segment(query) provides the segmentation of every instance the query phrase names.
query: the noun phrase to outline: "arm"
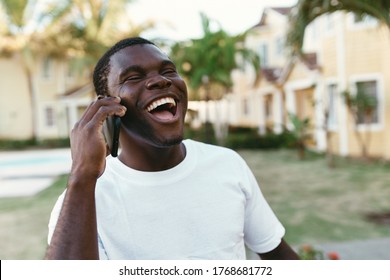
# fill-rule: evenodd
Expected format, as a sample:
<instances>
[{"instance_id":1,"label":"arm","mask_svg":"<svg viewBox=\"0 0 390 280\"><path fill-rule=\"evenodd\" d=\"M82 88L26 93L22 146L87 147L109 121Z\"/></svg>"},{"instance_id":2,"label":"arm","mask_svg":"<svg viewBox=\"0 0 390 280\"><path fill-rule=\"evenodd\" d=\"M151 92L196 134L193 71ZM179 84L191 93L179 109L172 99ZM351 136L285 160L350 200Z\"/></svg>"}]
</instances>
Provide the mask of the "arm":
<instances>
[{"instance_id":1,"label":"arm","mask_svg":"<svg viewBox=\"0 0 390 280\"><path fill-rule=\"evenodd\" d=\"M282 239L281 243L273 250L269 252L265 253L258 254L262 260L296 260L300 259L299 257L293 249L289 246L287 242L286 242Z\"/></svg>"},{"instance_id":2,"label":"arm","mask_svg":"<svg viewBox=\"0 0 390 280\"><path fill-rule=\"evenodd\" d=\"M100 98L89 106L79 121L72 130L71 139L72 166L68 182L67 189L60 215L49 246L46 255L46 259L99 259L95 199L95 188L98 177L103 173L105 166L105 160L107 153L107 147L102 132L102 126L104 121L108 115L114 115L123 116L127 108L119 104L120 98L108 97L110 98Z\"/></svg>"}]
</instances>

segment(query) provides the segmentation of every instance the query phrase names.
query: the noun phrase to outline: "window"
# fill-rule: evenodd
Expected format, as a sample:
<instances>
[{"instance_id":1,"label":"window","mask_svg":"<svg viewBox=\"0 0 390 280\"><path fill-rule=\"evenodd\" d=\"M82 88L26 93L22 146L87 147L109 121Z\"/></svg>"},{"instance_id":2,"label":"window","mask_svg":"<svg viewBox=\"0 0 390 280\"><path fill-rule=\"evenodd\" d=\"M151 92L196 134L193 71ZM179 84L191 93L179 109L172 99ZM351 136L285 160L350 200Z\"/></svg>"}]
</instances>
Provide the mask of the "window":
<instances>
[{"instance_id":1,"label":"window","mask_svg":"<svg viewBox=\"0 0 390 280\"><path fill-rule=\"evenodd\" d=\"M69 79L74 78L75 74L74 76L74 70L75 70L72 62L68 63L67 66L66 77Z\"/></svg>"},{"instance_id":2,"label":"window","mask_svg":"<svg viewBox=\"0 0 390 280\"><path fill-rule=\"evenodd\" d=\"M262 66L268 66L269 63L268 58L268 45L266 44L262 44L261 43L259 52L260 58L261 67Z\"/></svg>"},{"instance_id":3,"label":"window","mask_svg":"<svg viewBox=\"0 0 390 280\"><path fill-rule=\"evenodd\" d=\"M337 96L338 98L337 89L337 84L330 84L327 86L328 104L328 108L325 109L328 110L328 116L327 125L329 128L333 128L337 126L338 122L337 111Z\"/></svg>"},{"instance_id":4,"label":"window","mask_svg":"<svg viewBox=\"0 0 390 280\"><path fill-rule=\"evenodd\" d=\"M365 14L360 15L358 14L353 14L353 22L356 24L365 24L369 25L372 24L376 24L377 22L377 20L373 17L369 15Z\"/></svg>"},{"instance_id":5,"label":"window","mask_svg":"<svg viewBox=\"0 0 390 280\"><path fill-rule=\"evenodd\" d=\"M276 39L276 56L281 56L283 54L284 46L284 41L282 37L280 37Z\"/></svg>"},{"instance_id":6,"label":"window","mask_svg":"<svg viewBox=\"0 0 390 280\"><path fill-rule=\"evenodd\" d=\"M272 119L273 113L272 107L273 105L272 99L272 95L267 95L264 97L265 113L265 117L267 120Z\"/></svg>"},{"instance_id":7,"label":"window","mask_svg":"<svg viewBox=\"0 0 390 280\"><path fill-rule=\"evenodd\" d=\"M242 103L243 107L243 114L246 116L250 115L249 114L249 102L247 98L246 98L244 99L243 100L243 105Z\"/></svg>"},{"instance_id":8,"label":"window","mask_svg":"<svg viewBox=\"0 0 390 280\"><path fill-rule=\"evenodd\" d=\"M66 78L71 79L75 78L77 74L82 74L80 62L76 59L69 59L65 65L66 69Z\"/></svg>"},{"instance_id":9,"label":"window","mask_svg":"<svg viewBox=\"0 0 390 280\"><path fill-rule=\"evenodd\" d=\"M355 102L358 112L357 116L358 118L358 124L367 124L365 123L372 124L379 123L379 118L378 111L379 113L378 102L379 104L377 85L377 81L373 80L369 81L362 81L356 82L356 91Z\"/></svg>"},{"instance_id":10,"label":"window","mask_svg":"<svg viewBox=\"0 0 390 280\"><path fill-rule=\"evenodd\" d=\"M330 32L331 31L334 29L334 15L333 13L329 13L328 15L327 13L325 20L326 18L326 31Z\"/></svg>"},{"instance_id":11,"label":"window","mask_svg":"<svg viewBox=\"0 0 390 280\"><path fill-rule=\"evenodd\" d=\"M52 107L48 107L46 108L45 109L45 123L47 127L53 127L55 124L55 113L53 108Z\"/></svg>"},{"instance_id":12,"label":"window","mask_svg":"<svg viewBox=\"0 0 390 280\"><path fill-rule=\"evenodd\" d=\"M373 17L366 14L360 14L350 13L348 16L348 22L349 26L353 29L359 29L364 28L362 29L374 27L378 25L378 20Z\"/></svg>"},{"instance_id":13,"label":"window","mask_svg":"<svg viewBox=\"0 0 390 280\"><path fill-rule=\"evenodd\" d=\"M318 19L316 19L311 23L312 25L312 32L311 37L312 35L311 39L315 41L317 40L319 33L318 35L319 31L319 23Z\"/></svg>"},{"instance_id":14,"label":"window","mask_svg":"<svg viewBox=\"0 0 390 280\"><path fill-rule=\"evenodd\" d=\"M48 58L44 58L42 64L42 77L45 79L49 79L51 77L52 67L52 61Z\"/></svg>"}]
</instances>

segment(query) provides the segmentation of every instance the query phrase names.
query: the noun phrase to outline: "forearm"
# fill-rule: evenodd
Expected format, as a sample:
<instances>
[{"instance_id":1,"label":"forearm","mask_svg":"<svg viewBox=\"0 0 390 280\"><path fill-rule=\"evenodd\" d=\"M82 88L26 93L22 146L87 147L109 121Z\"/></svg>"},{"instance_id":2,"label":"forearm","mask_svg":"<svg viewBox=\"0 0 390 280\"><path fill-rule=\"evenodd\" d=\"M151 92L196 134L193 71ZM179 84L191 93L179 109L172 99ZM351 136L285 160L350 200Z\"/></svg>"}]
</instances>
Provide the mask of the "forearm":
<instances>
[{"instance_id":1,"label":"forearm","mask_svg":"<svg viewBox=\"0 0 390 280\"><path fill-rule=\"evenodd\" d=\"M107 152L106 144L102 132L102 127L103 123L108 116L116 115L120 117L124 116L127 108L120 104L120 97L111 97L103 98L101 95L98 99L90 104L72 130L71 136L72 169L69 179L66 193L58 220L45 259L99 259L95 198L95 188L97 179L104 171Z\"/></svg>"},{"instance_id":2,"label":"forearm","mask_svg":"<svg viewBox=\"0 0 390 280\"><path fill-rule=\"evenodd\" d=\"M46 259L99 259L98 248L98 243L96 217L95 196L95 188L96 180L83 178L83 180L71 175L69 179L67 191L56 227L54 232L46 255Z\"/></svg>"}]
</instances>

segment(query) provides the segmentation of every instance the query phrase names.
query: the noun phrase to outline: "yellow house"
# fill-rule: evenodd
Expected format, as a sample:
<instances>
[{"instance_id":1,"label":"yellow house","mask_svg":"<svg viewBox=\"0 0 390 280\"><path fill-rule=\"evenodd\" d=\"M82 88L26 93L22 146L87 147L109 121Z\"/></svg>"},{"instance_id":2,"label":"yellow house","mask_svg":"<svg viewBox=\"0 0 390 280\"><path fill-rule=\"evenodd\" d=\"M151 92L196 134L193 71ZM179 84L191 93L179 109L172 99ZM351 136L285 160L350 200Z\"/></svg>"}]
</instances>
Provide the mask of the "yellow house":
<instances>
[{"instance_id":1,"label":"yellow house","mask_svg":"<svg viewBox=\"0 0 390 280\"><path fill-rule=\"evenodd\" d=\"M324 99L331 100L330 107L332 111L330 127L334 136L330 139L338 154L355 156L361 154L361 145L358 141L362 137L368 148L368 153L372 156L390 159L389 128L390 113L388 109L390 105L390 53L390 30L381 25L374 19L367 17L362 20L357 18L351 13L345 14L341 12L318 20L333 22L329 25L330 29L321 40L320 63L322 67L322 95ZM355 123L339 93L347 91L356 96L358 90L362 90L375 99L377 103L371 120L366 124L361 118Z\"/></svg>"},{"instance_id":2,"label":"yellow house","mask_svg":"<svg viewBox=\"0 0 390 280\"><path fill-rule=\"evenodd\" d=\"M79 86L86 84L88 76L79 73L71 67L68 61L64 61L52 60L48 58L35 58L35 66L32 72L31 82L32 94L29 89L29 83L19 56L16 55L11 58L0 58L0 70L2 74L0 86L0 90L3 101L0 104L0 139L31 139L34 135L39 139L61 138L69 136L69 132L75 122L79 117L83 108L89 103L92 98L89 94L85 94L85 90L91 91L91 85L90 88Z\"/></svg>"},{"instance_id":3,"label":"yellow house","mask_svg":"<svg viewBox=\"0 0 390 280\"><path fill-rule=\"evenodd\" d=\"M283 68L287 63L287 58L284 47L285 36L288 26L287 15L290 10L289 8L266 8L263 13L260 22L251 29L251 36L247 37L246 47L251 48L259 54L262 68L261 79L257 86L254 87L255 75L251 69L244 72L236 71L232 74L234 83L232 92L229 98L235 108L229 110L235 112L235 116L234 120L229 120L229 124L257 127L259 128L259 132L263 134L268 131L281 132L285 124L282 105L284 96L278 80L282 74Z\"/></svg>"},{"instance_id":4,"label":"yellow house","mask_svg":"<svg viewBox=\"0 0 390 280\"><path fill-rule=\"evenodd\" d=\"M251 29L252 35L247 41L247 46L259 52L262 64L262 79L255 89L249 87L248 78L242 74L236 76L237 81L235 90L235 94L241 96L241 100L249 99L253 109L251 121L242 124L258 125L260 134L269 131L280 132L284 126L291 129L292 125L288 117L289 112L296 115L301 119L309 117L311 125L312 147L321 152L331 147L333 153L345 156L360 156L362 152L362 143L366 145L370 156L390 159L390 132L389 128L390 114L388 109L390 104L390 31L371 17L358 19L352 13L338 12L322 16L312 23L306 30L304 47L305 59L289 58L281 46L283 44L288 27L288 8L266 8L259 23ZM357 113L359 121L355 122L343 95L346 90L353 96L359 91L363 91L377 101L370 120L364 121L362 112Z\"/></svg>"}]
</instances>

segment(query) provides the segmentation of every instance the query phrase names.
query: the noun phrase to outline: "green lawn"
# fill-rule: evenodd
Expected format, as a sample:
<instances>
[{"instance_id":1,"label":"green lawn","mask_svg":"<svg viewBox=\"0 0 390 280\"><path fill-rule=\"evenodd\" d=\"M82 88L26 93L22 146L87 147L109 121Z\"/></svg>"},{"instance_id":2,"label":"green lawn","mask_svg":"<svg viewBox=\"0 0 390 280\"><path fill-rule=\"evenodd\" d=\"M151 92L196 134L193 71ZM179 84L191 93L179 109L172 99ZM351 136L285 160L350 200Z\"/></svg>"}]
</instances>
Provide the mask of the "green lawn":
<instances>
[{"instance_id":1,"label":"green lawn","mask_svg":"<svg viewBox=\"0 0 390 280\"><path fill-rule=\"evenodd\" d=\"M12 198L0 198L0 259L42 259L45 253L47 241L48 221L51 210L57 198L63 190L66 183L67 177L63 176L49 188L32 197Z\"/></svg>"},{"instance_id":2,"label":"green lawn","mask_svg":"<svg viewBox=\"0 0 390 280\"><path fill-rule=\"evenodd\" d=\"M374 164L368 164L339 160L335 169L327 169L325 161L322 157L310 155L305 161L299 161L294 151L287 150L273 151L252 151L240 151L241 155L246 159L258 180L265 196L280 219L287 229L286 239L290 244L299 245L308 243L315 244L324 242L382 237L390 237L390 225L377 225L366 220L365 215L372 212L390 212L390 165L378 163ZM0 199L0 259L43 259L46 247L47 225L51 209L66 183L66 176L63 176L51 187L33 197L24 198Z\"/></svg>"},{"instance_id":3,"label":"green lawn","mask_svg":"<svg viewBox=\"0 0 390 280\"><path fill-rule=\"evenodd\" d=\"M292 244L299 245L307 243L315 243L383 237L390 237L390 225L378 225L366 219L367 213L390 212L390 165L381 163L371 164L354 162L342 159L338 159L336 168L332 169L328 168L323 157L310 155L304 161L298 161L295 153L287 150L261 152L241 151L241 155L245 158L255 174L266 198L282 222L286 226L287 234L286 239Z\"/></svg>"}]
</instances>

